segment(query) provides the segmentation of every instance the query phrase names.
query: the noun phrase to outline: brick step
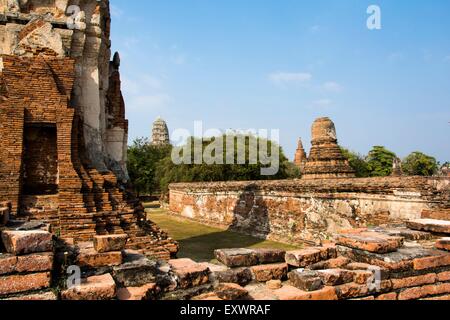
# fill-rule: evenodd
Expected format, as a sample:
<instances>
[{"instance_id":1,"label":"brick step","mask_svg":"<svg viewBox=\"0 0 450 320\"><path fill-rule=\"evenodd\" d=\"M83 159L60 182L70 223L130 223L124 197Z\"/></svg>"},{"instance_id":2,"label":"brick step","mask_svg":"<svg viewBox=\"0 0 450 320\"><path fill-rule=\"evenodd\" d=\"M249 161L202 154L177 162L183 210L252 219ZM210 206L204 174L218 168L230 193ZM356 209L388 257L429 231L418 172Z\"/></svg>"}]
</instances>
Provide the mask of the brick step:
<instances>
[{"instance_id":1,"label":"brick step","mask_svg":"<svg viewBox=\"0 0 450 320\"><path fill-rule=\"evenodd\" d=\"M407 222L407 227L413 230L424 231L442 234L450 234L450 221L445 220L427 219L419 219L417 220L412 220Z\"/></svg>"},{"instance_id":2,"label":"brick step","mask_svg":"<svg viewBox=\"0 0 450 320\"><path fill-rule=\"evenodd\" d=\"M436 210L424 210L422 213L422 218L425 219L430 219L443 220L450 221L450 209L438 209Z\"/></svg>"}]
</instances>

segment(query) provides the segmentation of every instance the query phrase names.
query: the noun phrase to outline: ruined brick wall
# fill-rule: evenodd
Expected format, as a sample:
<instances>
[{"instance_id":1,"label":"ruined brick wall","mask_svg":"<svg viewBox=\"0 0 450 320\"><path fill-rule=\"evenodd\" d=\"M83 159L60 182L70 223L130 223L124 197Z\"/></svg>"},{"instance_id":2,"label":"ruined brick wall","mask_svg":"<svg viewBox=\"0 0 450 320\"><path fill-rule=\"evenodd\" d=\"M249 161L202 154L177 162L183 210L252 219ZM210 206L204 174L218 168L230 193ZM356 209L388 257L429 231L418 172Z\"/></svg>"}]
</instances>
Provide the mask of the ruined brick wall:
<instances>
[{"instance_id":1,"label":"ruined brick wall","mask_svg":"<svg viewBox=\"0 0 450 320\"><path fill-rule=\"evenodd\" d=\"M112 108L107 104L111 101L117 105L121 98L120 85L117 81L118 75L118 66L111 65L110 12L108 0L88 0L84 1L70 0L0 0L0 55L11 55L25 57L41 55L56 57L60 58L67 57L74 59L76 66L75 70L74 91L71 100L71 105L75 107L76 115L81 118L83 141L83 161L85 165L102 173L113 171L118 177L120 182L126 182L128 178L126 163L126 148L128 136L128 126L123 108ZM67 7L75 4L81 10L76 17L77 24L75 28L68 27ZM47 108L44 116L52 115L51 111ZM113 84L110 91L110 80Z\"/></svg>"},{"instance_id":2,"label":"ruined brick wall","mask_svg":"<svg viewBox=\"0 0 450 320\"><path fill-rule=\"evenodd\" d=\"M2 149L0 153L0 179L1 183L0 188L0 201L11 201L13 211L17 211L21 186L21 176L20 172L23 149L23 134L25 109L22 105L8 104L4 101L0 101L0 140L2 143Z\"/></svg>"},{"instance_id":3,"label":"ruined brick wall","mask_svg":"<svg viewBox=\"0 0 450 320\"><path fill-rule=\"evenodd\" d=\"M332 234L344 229L357 228L420 217L423 209L450 208L450 179L413 177L409 178L393 178L382 178L356 179L351 178L316 180L297 180L287 181L176 184L170 185L170 210L175 214L207 224L227 228L262 238L266 238L284 242L313 241L326 239Z\"/></svg>"}]
</instances>

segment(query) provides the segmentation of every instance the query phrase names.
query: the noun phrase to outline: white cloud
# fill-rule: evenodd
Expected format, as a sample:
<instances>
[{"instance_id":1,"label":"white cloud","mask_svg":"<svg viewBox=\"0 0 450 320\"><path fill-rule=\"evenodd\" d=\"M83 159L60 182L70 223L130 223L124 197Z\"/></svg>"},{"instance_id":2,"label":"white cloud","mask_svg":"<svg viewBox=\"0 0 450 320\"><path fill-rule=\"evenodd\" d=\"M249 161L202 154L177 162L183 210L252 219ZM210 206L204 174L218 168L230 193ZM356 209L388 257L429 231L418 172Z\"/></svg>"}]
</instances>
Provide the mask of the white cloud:
<instances>
[{"instance_id":1,"label":"white cloud","mask_svg":"<svg viewBox=\"0 0 450 320\"><path fill-rule=\"evenodd\" d=\"M444 60L446 62L450 62L450 55L449 55L445 57Z\"/></svg>"},{"instance_id":2,"label":"white cloud","mask_svg":"<svg viewBox=\"0 0 450 320\"><path fill-rule=\"evenodd\" d=\"M328 99L320 99L313 102L314 107L315 106L322 107L326 107L331 105L332 104L332 100Z\"/></svg>"},{"instance_id":3,"label":"white cloud","mask_svg":"<svg viewBox=\"0 0 450 320\"><path fill-rule=\"evenodd\" d=\"M166 107L173 101L172 97L167 94L161 93L150 95L138 95L131 97L127 104L132 110L149 110L160 109Z\"/></svg>"},{"instance_id":4,"label":"white cloud","mask_svg":"<svg viewBox=\"0 0 450 320\"><path fill-rule=\"evenodd\" d=\"M269 75L269 80L273 83L279 85L283 84L300 83L304 83L309 81L312 79L312 75L309 73L297 73L281 72L277 72Z\"/></svg>"},{"instance_id":5,"label":"white cloud","mask_svg":"<svg viewBox=\"0 0 450 320\"><path fill-rule=\"evenodd\" d=\"M164 108L170 105L173 100L171 96L164 91L163 81L159 78L148 74L141 74L143 75L138 75L132 79L124 76L122 78L122 89L126 100L126 104L129 110L138 111L145 111L147 110Z\"/></svg>"},{"instance_id":6,"label":"white cloud","mask_svg":"<svg viewBox=\"0 0 450 320\"><path fill-rule=\"evenodd\" d=\"M342 92L343 88L341 85L335 82L331 81L330 81L323 84L322 88L326 91L337 93Z\"/></svg>"}]
</instances>

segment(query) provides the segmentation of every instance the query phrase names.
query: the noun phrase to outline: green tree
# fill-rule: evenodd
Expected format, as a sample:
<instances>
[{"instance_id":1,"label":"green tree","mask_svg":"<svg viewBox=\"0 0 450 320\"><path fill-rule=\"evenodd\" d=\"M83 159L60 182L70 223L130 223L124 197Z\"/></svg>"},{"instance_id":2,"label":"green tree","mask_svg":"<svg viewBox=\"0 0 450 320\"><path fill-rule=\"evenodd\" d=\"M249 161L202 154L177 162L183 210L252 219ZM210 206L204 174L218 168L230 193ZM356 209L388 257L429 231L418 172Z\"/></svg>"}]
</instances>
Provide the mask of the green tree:
<instances>
[{"instance_id":1,"label":"green tree","mask_svg":"<svg viewBox=\"0 0 450 320\"><path fill-rule=\"evenodd\" d=\"M226 181L268 180L294 178L298 176L298 172L293 169L283 152L281 147L276 144L275 148L278 148L280 157L279 170L274 176L265 176L261 175L261 169L268 166L261 163L251 164L249 160L250 152L250 138L238 135L233 135L225 136L224 134L223 155L224 164L213 164L209 165L203 162L202 164L194 164L194 146L195 138L190 138L191 152L191 160L192 164L181 164L177 165L173 163L171 156L169 156L158 163L157 180L160 181L160 187L163 192L168 190L169 183L184 182L203 182ZM227 147L226 142L227 139L234 139L234 151L233 149L234 162L237 163L238 155L238 138L245 139L245 164L226 164ZM257 137L257 148L260 143L266 143L269 152L274 142ZM202 147L202 152L205 152L206 148L217 138L214 138L210 141L197 141ZM257 153L260 149L252 149ZM189 145L185 145L186 151Z\"/></svg>"},{"instance_id":2,"label":"green tree","mask_svg":"<svg viewBox=\"0 0 450 320\"><path fill-rule=\"evenodd\" d=\"M172 148L171 146L159 146L151 145L146 138L137 138L128 149L128 160L127 164L131 182L135 190L139 195L146 194L151 194L159 191L159 181L156 180L158 164L160 161L170 155Z\"/></svg>"},{"instance_id":3,"label":"green tree","mask_svg":"<svg viewBox=\"0 0 450 320\"><path fill-rule=\"evenodd\" d=\"M371 177L383 177L391 175L392 173L394 159L397 158L395 153L386 149L385 147L381 146L375 146L369 153L367 159L368 169Z\"/></svg>"},{"instance_id":4,"label":"green tree","mask_svg":"<svg viewBox=\"0 0 450 320\"><path fill-rule=\"evenodd\" d=\"M348 160L351 167L355 170L356 176L361 178L370 176L370 172L368 167L368 163L366 162L365 157L357 153L351 151L345 148L341 148L343 154Z\"/></svg>"},{"instance_id":5,"label":"green tree","mask_svg":"<svg viewBox=\"0 0 450 320\"><path fill-rule=\"evenodd\" d=\"M439 169L438 161L433 157L432 157L420 152L414 152L404 159L402 165L404 173L411 176L431 176L437 173Z\"/></svg>"}]
</instances>

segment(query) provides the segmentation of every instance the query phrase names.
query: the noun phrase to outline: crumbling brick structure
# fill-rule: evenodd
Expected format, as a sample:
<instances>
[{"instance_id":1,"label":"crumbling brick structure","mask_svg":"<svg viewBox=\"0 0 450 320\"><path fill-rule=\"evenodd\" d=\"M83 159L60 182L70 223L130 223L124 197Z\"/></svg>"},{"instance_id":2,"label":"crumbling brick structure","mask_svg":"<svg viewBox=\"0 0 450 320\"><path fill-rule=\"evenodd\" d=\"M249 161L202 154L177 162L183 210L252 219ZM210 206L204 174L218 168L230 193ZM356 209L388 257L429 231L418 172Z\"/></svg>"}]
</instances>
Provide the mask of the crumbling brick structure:
<instances>
[{"instance_id":1,"label":"crumbling brick structure","mask_svg":"<svg viewBox=\"0 0 450 320\"><path fill-rule=\"evenodd\" d=\"M346 177L348 178L355 177L355 173L348 161L343 154L338 144L336 129L334 123L328 118L319 118L314 123L312 127L312 147L308 158L303 167L302 177L306 179L311 179L342 178Z\"/></svg>"},{"instance_id":2,"label":"crumbling brick structure","mask_svg":"<svg viewBox=\"0 0 450 320\"><path fill-rule=\"evenodd\" d=\"M0 11L5 13L0 22L0 124L1 151L0 156L0 201L10 201L14 219L43 221L50 224L54 233L76 242L92 240L95 235L116 234L127 234L129 239L126 247L140 250L148 254L167 259L177 251L177 244L155 225L146 220L142 206L126 192L124 187L127 182L126 157L128 122L125 117L125 105L121 90L120 71L120 58L117 53L110 62L110 24L109 1L85 1L79 4L80 12L77 17L78 25L70 27L65 14L69 1L0 1Z\"/></svg>"},{"instance_id":3,"label":"crumbling brick structure","mask_svg":"<svg viewBox=\"0 0 450 320\"><path fill-rule=\"evenodd\" d=\"M357 228L404 221L421 217L422 212L439 212L443 209L450 209L450 180L446 178L406 177L362 178L308 179L277 181L198 183L170 184L170 211L174 214L206 224L226 228L261 238L290 243L309 242L319 242L344 229Z\"/></svg>"},{"instance_id":4,"label":"crumbling brick structure","mask_svg":"<svg viewBox=\"0 0 450 320\"><path fill-rule=\"evenodd\" d=\"M294 180L272 181L197 183L170 184L170 212L206 224L227 228L261 238L292 243L305 242L319 242L344 229L357 228L396 222L403 222L409 219L420 218L423 212L436 211L450 209L450 179L443 177L407 177L355 178L355 173L344 156L337 142L335 124L328 118L320 118L312 125L312 147L308 159L300 140L295 161L302 170L302 179Z\"/></svg>"}]
</instances>

